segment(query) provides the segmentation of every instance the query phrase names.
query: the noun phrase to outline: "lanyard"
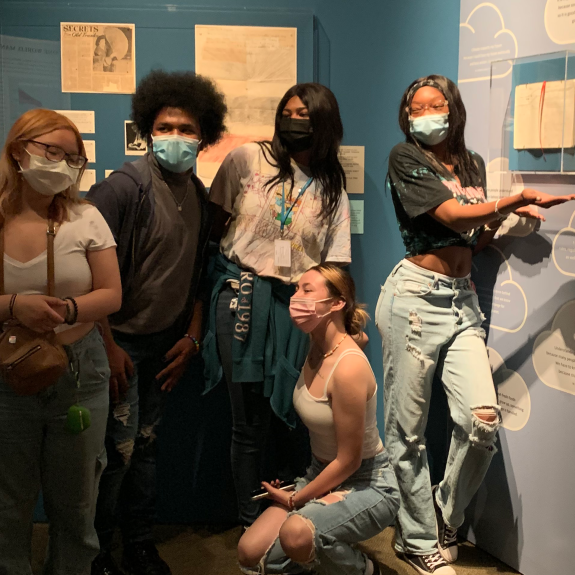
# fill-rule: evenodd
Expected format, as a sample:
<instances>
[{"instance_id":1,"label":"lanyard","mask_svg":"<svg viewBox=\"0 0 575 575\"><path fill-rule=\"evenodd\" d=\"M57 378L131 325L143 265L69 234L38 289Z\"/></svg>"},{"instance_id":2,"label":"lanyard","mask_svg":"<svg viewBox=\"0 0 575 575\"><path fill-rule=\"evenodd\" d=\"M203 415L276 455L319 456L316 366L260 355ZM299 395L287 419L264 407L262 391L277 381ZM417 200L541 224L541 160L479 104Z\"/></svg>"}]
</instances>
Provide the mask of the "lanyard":
<instances>
[{"instance_id":1,"label":"lanyard","mask_svg":"<svg viewBox=\"0 0 575 575\"><path fill-rule=\"evenodd\" d=\"M282 208L280 218L281 225L280 226L280 234L283 238L283 233L286 222L293 209L294 205L298 202L312 182L313 178L311 176L301 189L295 201L294 201L286 212L285 199L285 185L286 184L282 183Z\"/></svg>"}]
</instances>

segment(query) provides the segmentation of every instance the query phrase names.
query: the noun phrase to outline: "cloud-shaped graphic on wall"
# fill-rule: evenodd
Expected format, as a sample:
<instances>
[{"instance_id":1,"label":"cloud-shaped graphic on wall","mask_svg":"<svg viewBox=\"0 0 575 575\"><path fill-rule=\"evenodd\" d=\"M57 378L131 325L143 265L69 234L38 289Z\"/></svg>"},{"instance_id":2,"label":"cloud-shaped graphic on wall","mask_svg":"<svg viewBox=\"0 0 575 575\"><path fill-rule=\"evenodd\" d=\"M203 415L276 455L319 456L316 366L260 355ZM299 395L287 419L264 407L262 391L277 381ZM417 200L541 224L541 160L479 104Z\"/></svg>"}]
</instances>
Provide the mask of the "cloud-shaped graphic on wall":
<instances>
[{"instance_id":1,"label":"cloud-shaped graphic on wall","mask_svg":"<svg viewBox=\"0 0 575 575\"><path fill-rule=\"evenodd\" d=\"M544 331L535 340L532 357L534 368L540 380L547 386L570 394L575 395L575 301L570 301L561 307L556 314L552 324L551 331Z\"/></svg>"},{"instance_id":2,"label":"cloud-shaped graphic on wall","mask_svg":"<svg viewBox=\"0 0 575 575\"><path fill-rule=\"evenodd\" d=\"M575 217L575 212L572 213L568 226L560 230L556 235L553 241L552 248L552 256L554 264L561 273L567 276L575 277L575 229L573 226L573 221Z\"/></svg>"},{"instance_id":3,"label":"cloud-shaped graphic on wall","mask_svg":"<svg viewBox=\"0 0 575 575\"><path fill-rule=\"evenodd\" d=\"M557 44L568 44L575 43L575 27L574 23L575 17L575 8L573 4L556 0L547 0L545 8L544 18L545 28L550 39Z\"/></svg>"},{"instance_id":4,"label":"cloud-shaped graphic on wall","mask_svg":"<svg viewBox=\"0 0 575 575\"><path fill-rule=\"evenodd\" d=\"M459 83L489 80L491 76L491 62L496 61L516 58L518 54L518 45L517 40L513 32L505 27L504 19L499 9L495 4L484 2L475 7L464 22L460 24L460 54ZM501 67L501 72L493 77L500 78L509 74L511 70L511 64Z\"/></svg>"},{"instance_id":5,"label":"cloud-shaped graphic on wall","mask_svg":"<svg viewBox=\"0 0 575 575\"><path fill-rule=\"evenodd\" d=\"M489 317L489 324L492 329L510 333L516 333L524 326L528 313L527 299L524 290L517 282L513 280L511 267L502 251L491 243L475 257L473 263L474 270L473 276L481 308L486 312L490 310ZM497 270L497 275L493 278L493 270Z\"/></svg>"},{"instance_id":6,"label":"cloud-shaped graphic on wall","mask_svg":"<svg viewBox=\"0 0 575 575\"><path fill-rule=\"evenodd\" d=\"M488 356L498 397L498 402L501 408L502 426L506 429L513 431L519 431L526 425L530 417L531 405L530 394L527 385L521 376L516 372L507 368L503 359L497 351L492 348L487 347Z\"/></svg>"}]
</instances>

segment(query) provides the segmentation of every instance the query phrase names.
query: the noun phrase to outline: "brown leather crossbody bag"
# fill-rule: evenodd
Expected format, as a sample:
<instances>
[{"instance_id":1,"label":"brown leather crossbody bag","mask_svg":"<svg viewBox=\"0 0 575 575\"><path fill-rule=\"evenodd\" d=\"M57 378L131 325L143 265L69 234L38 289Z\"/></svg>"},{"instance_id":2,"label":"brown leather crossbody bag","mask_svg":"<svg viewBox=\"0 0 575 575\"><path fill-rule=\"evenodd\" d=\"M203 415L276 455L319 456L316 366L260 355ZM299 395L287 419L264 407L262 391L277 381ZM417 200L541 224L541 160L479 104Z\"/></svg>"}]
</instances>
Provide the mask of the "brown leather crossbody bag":
<instances>
[{"instance_id":1,"label":"brown leather crossbody bag","mask_svg":"<svg viewBox=\"0 0 575 575\"><path fill-rule=\"evenodd\" d=\"M10 320L4 325L4 329L0 335L0 371L2 379L19 395L26 396L33 395L55 384L68 367L69 361L63 346L58 342L55 332L39 333L14 320ZM55 231L54 222L50 219L47 231L47 250L48 296L54 296L54 245ZM4 295L4 229L0 229L0 295Z\"/></svg>"}]
</instances>

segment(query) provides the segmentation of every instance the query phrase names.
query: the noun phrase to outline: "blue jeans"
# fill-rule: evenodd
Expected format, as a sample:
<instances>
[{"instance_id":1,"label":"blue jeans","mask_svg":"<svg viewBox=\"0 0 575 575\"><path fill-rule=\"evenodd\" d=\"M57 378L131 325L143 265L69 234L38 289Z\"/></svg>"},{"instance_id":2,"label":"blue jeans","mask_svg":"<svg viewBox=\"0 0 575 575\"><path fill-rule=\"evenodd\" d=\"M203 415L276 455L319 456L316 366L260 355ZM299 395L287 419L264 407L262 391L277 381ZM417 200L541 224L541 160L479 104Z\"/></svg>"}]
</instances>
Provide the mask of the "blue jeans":
<instances>
[{"instance_id":1,"label":"blue jeans","mask_svg":"<svg viewBox=\"0 0 575 575\"><path fill-rule=\"evenodd\" d=\"M41 489L48 518L50 539L44 573L48 575L89 575L92 561L98 552L98 541L94 527L94 519L99 477L106 464L104 442L108 404L109 366L102 338L95 328L80 340L65 348L75 370L79 372L80 388L77 390L75 375L69 369L54 385L33 396L18 396L4 382L0 382L0 573L10 575L31 575L31 544L33 513ZM77 403L91 410L91 426L78 435L71 434L64 428L68 409Z\"/></svg>"},{"instance_id":2,"label":"blue jeans","mask_svg":"<svg viewBox=\"0 0 575 575\"><path fill-rule=\"evenodd\" d=\"M464 511L481 483L496 450L494 445L500 421L500 412L493 383L481 325L483 317L469 278L454 278L426 270L404 259L393 270L382 289L376 308L376 322L383 341L384 369L385 439L395 471L401 495L401 504L396 532L396 549L401 552L424 554L431 552L436 546L436 525L424 435L426 428L433 377L436 373L443 382L454 426L445 474L440 484L436 499L447 525L457 528L464 522ZM489 423L478 415L491 415L494 421Z\"/></svg>"},{"instance_id":3,"label":"blue jeans","mask_svg":"<svg viewBox=\"0 0 575 575\"><path fill-rule=\"evenodd\" d=\"M155 380L156 376L166 365L164 357L180 337L175 330L171 328L158 333L146 335L131 335L114 332L114 338L116 343L129 354L134 366L134 375L130 378L127 398L116 405L110 405L106 435L106 445L108 465L101 478L96 517L96 525L101 549L106 552L111 549L114 532L117 526L121 527L124 544L145 541L153 538L152 530L155 518L156 488L156 428L160 421L165 405L167 393L161 391L162 382Z\"/></svg>"},{"instance_id":4,"label":"blue jeans","mask_svg":"<svg viewBox=\"0 0 575 575\"><path fill-rule=\"evenodd\" d=\"M343 491L345 495L341 501L329 504L316 500L309 501L300 509L291 513L299 515L311 523L314 536L314 547L310 562L303 564L297 563L287 557L278 537L261 560L258 570L242 568L245 573L261 573L292 574L307 572L311 570L319 575L359 575L364 573L366 566L364 554L356 548L355 544L375 536L392 523L399 506L399 497L396 480L388 459L388 453L384 451L373 458L363 460L360 468L343 483L333 491ZM296 481L296 490L300 490L319 475L327 464L321 463L314 457L306 475Z\"/></svg>"}]
</instances>

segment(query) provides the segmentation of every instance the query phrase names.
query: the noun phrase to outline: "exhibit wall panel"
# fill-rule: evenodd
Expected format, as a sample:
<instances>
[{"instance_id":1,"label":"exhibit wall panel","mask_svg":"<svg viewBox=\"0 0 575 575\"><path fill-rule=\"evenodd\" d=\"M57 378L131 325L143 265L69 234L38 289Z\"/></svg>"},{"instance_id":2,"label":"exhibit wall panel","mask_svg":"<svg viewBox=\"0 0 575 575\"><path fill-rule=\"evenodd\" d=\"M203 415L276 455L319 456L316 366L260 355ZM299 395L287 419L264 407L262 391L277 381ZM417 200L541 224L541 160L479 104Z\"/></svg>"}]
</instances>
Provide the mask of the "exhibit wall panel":
<instances>
[{"instance_id":1,"label":"exhibit wall panel","mask_svg":"<svg viewBox=\"0 0 575 575\"><path fill-rule=\"evenodd\" d=\"M572 572L572 535L575 531L575 501L572 490L575 462L569 456L575 431L575 322L575 230L573 226L575 206L571 203L543 212L546 219L535 232L524 224L510 230L475 258L473 276L487 321L489 352L503 418L498 453L468 513L470 536L478 545L526 575ZM573 193L574 175L540 174L510 171L507 158L497 157L501 142L513 146L513 112L516 85L573 78L570 59L550 54L575 49L575 22L572 4L555 0L497 0L490 2L461 0L459 85L468 113L466 139L470 148L480 153L488 163L488 189L497 198L529 188L560 195ZM546 171L557 165L557 150L547 150L510 151L511 169L523 166L515 158L531 154L530 164ZM570 163L573 150L565 150L566 163ZM526 61L514 59L549 54ZM503 61L492 70L492 61Z\"/></svg>"}]
</instances>

